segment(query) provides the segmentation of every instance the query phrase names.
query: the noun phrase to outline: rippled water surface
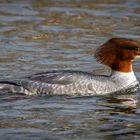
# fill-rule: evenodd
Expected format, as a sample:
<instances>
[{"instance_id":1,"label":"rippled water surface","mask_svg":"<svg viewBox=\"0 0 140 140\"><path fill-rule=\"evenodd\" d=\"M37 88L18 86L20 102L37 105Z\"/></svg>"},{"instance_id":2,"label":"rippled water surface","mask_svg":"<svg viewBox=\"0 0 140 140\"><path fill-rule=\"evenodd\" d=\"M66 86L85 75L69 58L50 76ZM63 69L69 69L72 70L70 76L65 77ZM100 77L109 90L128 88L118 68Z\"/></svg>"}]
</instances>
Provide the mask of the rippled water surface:
<instances>
[{"instance_id":1,"label":"rippled water surface","mask_svg":"<svg viewBox=\"0 0 140 140\"><path fill-rule=\"evenodd\" d=\"M93 57L94 49L111 37L126 37L138 40L140 39L140 0L0 0L0 78L8 77L21 76L27 75L33 73L55 69L74 69L97 73L106 73L109 69L97 63ZM0 139L3 140L35 140L105 140L140 140L140 90L131 93L117 96L81 97L49 96L39 97L41 96L23 96L0 93ZM133 65L137 77L140 81L140 61L136 60Z\"/></svg>"}]
</instances>

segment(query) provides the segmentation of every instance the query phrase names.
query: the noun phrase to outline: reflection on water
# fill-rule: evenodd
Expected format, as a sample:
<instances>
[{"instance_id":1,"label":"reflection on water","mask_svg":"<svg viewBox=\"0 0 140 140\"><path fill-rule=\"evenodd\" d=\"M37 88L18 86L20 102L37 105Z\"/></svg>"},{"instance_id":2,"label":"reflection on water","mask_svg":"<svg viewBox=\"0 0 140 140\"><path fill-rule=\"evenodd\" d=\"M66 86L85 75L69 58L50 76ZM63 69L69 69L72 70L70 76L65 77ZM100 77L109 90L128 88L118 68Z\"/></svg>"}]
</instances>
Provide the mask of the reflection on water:
<instances>
[{"instance_id":1,"label":"reflection on water","mask_svg":"<svg viewBox=\"0 0 140 140\"><path fill-rule=\"evenodd\" d=\"M118 36L121 37L127 37L139 40L140 30L140 0L124 0L120 1L116 0L61 0L7 0L9 1L1 0L0 4L0 74L1 78L5 77L22 76L37 72L55 69L75 69L89 71L94 71L96 73L106 73L108 69L96 63L93 57L94 49L109 38ZM100 97L60 97L58 96L54 97L48 96L42 97L14 95L5 94L1 92L0 97L0 139L22 139L26 140L33 139L52 139L61 140L65 139L84 140L90 140L97 139L108 140L121 139L125 140L134 139L138 140L140 137L140 121L139 117L140 113L139 91L136 91L130 94L114 96ZM134 62L134 69L139 80L140 78L140 73L139 60Z\"/></svg>"},{"instance_id":2,"label":"reflection on water","mask_svg":"<svg viewBox=\"0 0 140 140\"><path fill-rule=\"evenodd\" d=\"M110 97L81 97L77 98L69 97L52 97L48 96L44 97L31 97L17 96L15 95L10 97L4 98L1 99L1 120L0 125L2 129L1 129L0 133L1 137L10 138L8 137L18 138L22 138L26 139L31 138L66 139L91 139L95 138L102 139L109 139L107 138L113 139L118 138L126 139L131 138L131 139L139 137L139 109L135 106L128 106L123 104L121 99ZM129 95L126 97L130 99Z\"/></svg>"}]
</instances>

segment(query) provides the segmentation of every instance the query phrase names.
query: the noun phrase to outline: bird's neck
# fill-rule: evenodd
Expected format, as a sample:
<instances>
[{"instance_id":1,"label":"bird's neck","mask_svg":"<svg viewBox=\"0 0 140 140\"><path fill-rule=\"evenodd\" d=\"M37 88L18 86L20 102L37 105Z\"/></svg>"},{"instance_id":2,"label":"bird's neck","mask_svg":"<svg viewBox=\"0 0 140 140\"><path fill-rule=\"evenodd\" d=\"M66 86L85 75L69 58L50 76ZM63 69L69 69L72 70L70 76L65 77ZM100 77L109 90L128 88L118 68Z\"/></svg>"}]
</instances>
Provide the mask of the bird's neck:
<instances>
[{"instance_id":1,"label":"bird's neck","mask_svg":"<svg viewBox=\"0 0 140 140\"><path fill-rule=\"evenodd\" d=\"M120 72L129 73L133 71L132 67L132 63L131 60L129 60L125 61L127 60L122 61L124 60L119 61L121 60L117 60L110 66L112 70L112 71L116 71Z\"/></svg>"},{"instance_id":2,"label":"bird's neck","mask_svg":"<svg viewBox=\"0 0 140 140\"><path fill-rule=\"evenodd\" d=\"M129 85L134 82L138 82L136 77L133 71L129 72L122 72L116 71L112 71L111 76L111 77L113 80L117 80L124 85Z\"/></svg>"}]
</instances>

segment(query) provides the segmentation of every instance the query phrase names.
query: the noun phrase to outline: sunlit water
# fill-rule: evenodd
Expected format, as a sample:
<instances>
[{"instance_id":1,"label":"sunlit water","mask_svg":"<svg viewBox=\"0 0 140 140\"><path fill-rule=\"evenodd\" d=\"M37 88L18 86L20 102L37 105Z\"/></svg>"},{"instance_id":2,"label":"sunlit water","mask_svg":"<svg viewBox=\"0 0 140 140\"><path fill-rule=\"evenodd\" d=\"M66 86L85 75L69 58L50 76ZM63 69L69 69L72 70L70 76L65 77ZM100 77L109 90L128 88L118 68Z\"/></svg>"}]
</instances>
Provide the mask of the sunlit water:
<instances>
[{"instance_id":1,"label":"sunlit water","mask_svg":"<svg viewBox=\"0 0 140 140\"><path fill-rule=\"evenodd\" d=\"M100 74L108 72L109 69L97 63L93 57L94 49L111 37L126 37L138 40L140 39L140 0L7 0L1 0L0 3L0 78L8 77L23 76L33 73L56 69L74 69L97 73ZM140 140L140 89L127 94L121 95L114 95L94 97L76 97L54 96L46 96L42 97L38 96L22 96L0 93L0 139L3 140L35 140L105 140ZM140 61L136 60L133 65L137 77L140 81Z\"/></svg>"}]
</instances>

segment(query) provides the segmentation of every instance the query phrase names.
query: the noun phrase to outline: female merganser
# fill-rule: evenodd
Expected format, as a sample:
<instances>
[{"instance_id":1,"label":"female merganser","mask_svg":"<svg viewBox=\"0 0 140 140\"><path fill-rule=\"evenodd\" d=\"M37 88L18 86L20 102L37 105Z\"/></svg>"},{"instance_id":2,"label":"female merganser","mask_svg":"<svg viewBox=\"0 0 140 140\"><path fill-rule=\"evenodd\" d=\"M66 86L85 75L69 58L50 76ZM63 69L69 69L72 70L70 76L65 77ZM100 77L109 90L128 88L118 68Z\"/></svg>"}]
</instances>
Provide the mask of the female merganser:
<instances>
[{"instance_id":1,"label":"female merganser","mask_svg":"<svg viewBox=\"0 0 140 140\"><path fill-rule=\"evenodd\" d=\"M105 75L94 75L86 72L78 71L67 70L57 71L50 71L42 73L36 74L27 77L19 78L21 79L4 80L0 81L0 88L3 89L10 90L11 92L18 93L23 93L29 95L37 94L60 95L80 95L84 96L91 95L98 95L110 93L118 91L123 89L127 89L131 87L131 86L135 86L139 83L136 78L133 72L132 65L132 60L134 60L136 56L140 55L140 43L136 41L130 39L122 38L112 38L98 48L95 52L95 57L97 61L110 67L112 71L110 75L109 76Z\"/></svg>"}]
</instances>

